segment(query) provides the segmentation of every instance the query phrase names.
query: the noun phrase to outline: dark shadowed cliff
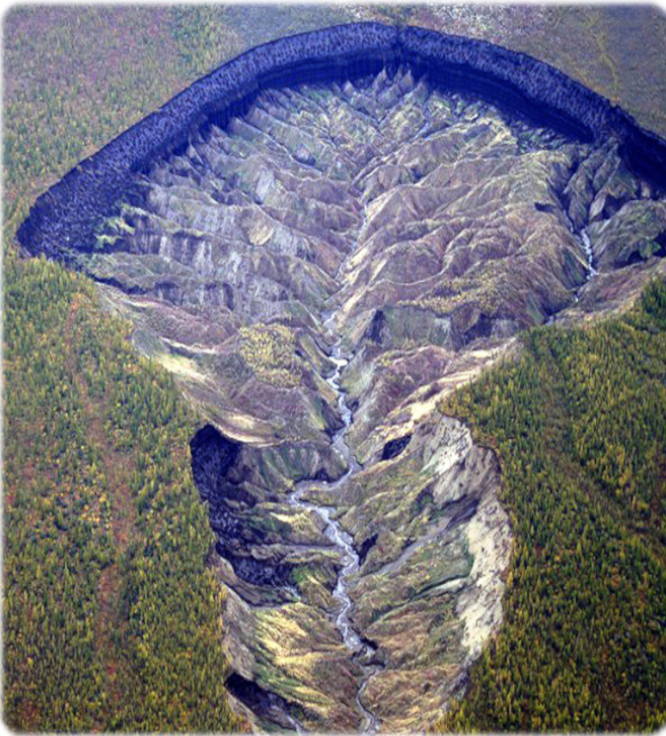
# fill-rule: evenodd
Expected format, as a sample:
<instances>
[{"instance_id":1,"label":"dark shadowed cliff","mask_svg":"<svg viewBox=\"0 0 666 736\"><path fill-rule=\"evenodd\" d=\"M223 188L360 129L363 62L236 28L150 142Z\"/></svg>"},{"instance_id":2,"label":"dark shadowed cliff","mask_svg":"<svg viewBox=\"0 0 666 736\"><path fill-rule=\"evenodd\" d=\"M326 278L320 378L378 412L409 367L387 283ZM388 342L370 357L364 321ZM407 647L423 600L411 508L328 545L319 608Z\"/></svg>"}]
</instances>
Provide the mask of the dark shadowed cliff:
<instances>
[{"instance_id":1,"label":"dark shadowed cliff","mask_svg":"<svg viewBox=\"0 0 666 736\"><path fill-rule=\"evenodd\" d=\"M477 40L462 38L411 27L400 29L375 23L364 23L333 27L280 40L253 49L206 76L79 165L39 199L17 235L22 244L32 253L42 252L67 259L70 249L90 249L92 236L101 216L109 216L133 173L145 168L153 158L179 148L196 128L210 120L223 124L231 115L242 111L261 88L287 86L306 81L342 81L405 62L428 74L439 87L470 90L502 106L584 137L599 140L612 136L618 139L622 157L633 170L662 185L666 160L666 145L656 136L640 128L627 114L542 61Z\"/></svg>"}]
</instances>

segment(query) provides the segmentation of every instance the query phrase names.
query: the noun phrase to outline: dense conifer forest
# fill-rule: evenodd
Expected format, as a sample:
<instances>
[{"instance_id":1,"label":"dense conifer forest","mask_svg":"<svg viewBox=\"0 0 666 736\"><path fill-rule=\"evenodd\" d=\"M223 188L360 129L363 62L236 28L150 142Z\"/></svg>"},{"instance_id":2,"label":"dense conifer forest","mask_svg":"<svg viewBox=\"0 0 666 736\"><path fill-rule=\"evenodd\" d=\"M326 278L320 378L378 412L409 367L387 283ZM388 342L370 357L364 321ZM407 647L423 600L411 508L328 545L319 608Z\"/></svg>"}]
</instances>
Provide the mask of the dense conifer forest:
<instances>
[{"instance_id":1,"label":"dense conifer forest","mask_svg":"<svg viewBox=\"0 0 666 736\"><path fill-rule=\"evenodd\" d=\"M164 371L138 357L128 340L128 325L103 314L94 282L51 262L18 258L12 240L34 197L75 164L207 70L223 53L234 54L234 38L217 23L214 9L157 8L15 8L5 23L4 178L4 471L4 721L16 730L230 731L245 727L229 710L224 682L228 666L220 649L222 589L204 566L214 537L191 477L188 446L196 422Z\"/></svg>"},{"instance_id":2,"label":"dense conifer forest","mask_svg":"<svg viewBox=\"0 0 666 736\"><path fill-rule=\"evenodd\" d=\"M505 620L499 634L473 671L470 694L438 723L439 730L550 730L617 731L655 728L666 722L666 521L666 283L656 280L646 289L639 304L625 316L585 329L541 328L526 334L520 360L492 371L451 398L440 410L466 419L480 440L496 449L504 472L502 497L511 514L515 544L505 600Z\"/></svg>"},{"instance_id":3,"label":"dense conifer forest","mask_svg":"<svg viewBox=\"0 0 666 736\"><path fill-rule=\"evenodd\" d=\"M5 658L4 717L10 727L22 730L236 730L240 723L229 711L224 683L227 666L219 645L221 589L204 566L212 540L204 508L192 481L187 447L195 425L166 374L138 357L130 345L125 324L101 313L92 282L44 259L21 262L10 253L5 256L5 459L4 636Z\"/></svg>"}]
</instances>

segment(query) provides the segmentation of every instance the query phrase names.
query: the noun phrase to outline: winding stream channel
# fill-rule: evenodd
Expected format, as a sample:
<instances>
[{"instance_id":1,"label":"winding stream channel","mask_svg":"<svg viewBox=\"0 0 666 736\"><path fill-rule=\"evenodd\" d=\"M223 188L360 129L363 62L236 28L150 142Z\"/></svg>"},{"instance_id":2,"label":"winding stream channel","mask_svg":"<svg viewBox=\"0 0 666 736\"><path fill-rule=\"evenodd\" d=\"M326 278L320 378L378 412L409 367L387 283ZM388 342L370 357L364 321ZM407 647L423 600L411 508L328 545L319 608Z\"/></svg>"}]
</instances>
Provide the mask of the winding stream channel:
<instances>
[{"instance_id":1,"label":"winding stream channel","mask_svg":"<svg viewBox=\"0 0 666 736\"><path fill-rule=\"evenodd\" d=\"M574 297L576 304L579 300L581 291L586 284L598 273L593 263L594 259L594 253L590 239L585 227L582 227L579 232L576 231L571 220L570 222L571 230L585 256L587 264L587 272L584 281L576 291Z\"/></svg>"},{"instance_id":2,"label":"winding stream channel","mask_svg":"<svg viewBox=\"0 0 666 736\"><path fill-rule=\"evenodd\" d=\"M332 445L347 463L347 471L337 480L329 483L325 482L302 481L296 485L296 489L289 499L293 506L315 512L326 523L325 534L339 551L342 567L332 596L340 605L334 620L344 643L352 654L352 658L361 668L363 676L356 698L357 706L363 718L362 734L373 734L377 729L380 722L376 715L365 706L362 700L363 693L370 679L382 667L377 664L364 664L363 660L369 659L375 650L371 645L362 641L349 616L353 610L353 603L349 594L348 580L359 570L359 556L353 546L351 536L343 531L338 521L330 517L334 507L317 505L302 498L306 491L324 487L328 490L336 490L361 469L344 438L352 424L353 414L346 401L346 392L340 387L341 373L348 364L350 356L343 354L342 339L339 335L332 348L331 359L336 367L332 375L326 380L338 397L338 406L343 423L342 428L333 436ZM330 332L337 312L323 312L321 316L325 329Z\"/></svg>"}]
</instances>

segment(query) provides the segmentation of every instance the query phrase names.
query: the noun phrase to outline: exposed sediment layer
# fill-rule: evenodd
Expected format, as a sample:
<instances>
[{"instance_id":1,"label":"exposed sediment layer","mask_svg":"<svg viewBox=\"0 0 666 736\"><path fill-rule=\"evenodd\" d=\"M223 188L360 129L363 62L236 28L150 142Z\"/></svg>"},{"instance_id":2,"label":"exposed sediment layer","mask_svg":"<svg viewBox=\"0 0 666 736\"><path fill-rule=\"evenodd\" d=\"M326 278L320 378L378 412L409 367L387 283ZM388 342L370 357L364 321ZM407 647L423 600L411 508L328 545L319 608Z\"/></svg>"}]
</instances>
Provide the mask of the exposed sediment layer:
<instances>
[{"instance_id":1,"label":"exposed sediment layer","mask_svg":"<svg viewBox=\"0 0 666 736\"><path fill-rule=\"evenodd\" d=\"M628 114L552 67L529 56L504 49L487 42L448 35L413 27L397 28L374 23L360 23L334 27L286 38L255 48L204 77L69 172L61 181L39 198L17 235L26 250L71 261L72 250L93 248L95 228L102 218L111 215L121 194L126 193L134 175L156 158L187 144L188 135L210 120L219 124L246 108L261 89L291 85L305 81L342 81L375 72L385 66L405 63L428 71L431 81L445 88L464 88L494 102L588 140L602 141L612 135L619 142L621 156L636 173L662 186L666 181L666 142L638 126Z\"/></svg>"}]
</instances>

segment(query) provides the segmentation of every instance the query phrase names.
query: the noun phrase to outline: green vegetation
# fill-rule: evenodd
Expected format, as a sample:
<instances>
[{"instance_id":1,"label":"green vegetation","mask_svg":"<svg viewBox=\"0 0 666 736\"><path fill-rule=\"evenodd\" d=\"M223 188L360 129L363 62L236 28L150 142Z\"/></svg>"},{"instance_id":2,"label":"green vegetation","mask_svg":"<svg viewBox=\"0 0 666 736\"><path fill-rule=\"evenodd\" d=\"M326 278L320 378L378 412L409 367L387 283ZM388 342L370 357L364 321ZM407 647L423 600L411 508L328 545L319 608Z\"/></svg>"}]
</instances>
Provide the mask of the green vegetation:
<instances>
[{"instance_id":1,"label":"green vegetation","mask_svg":"<svg viewBox=\"0 0 666 736\"><path fill-rule=\"evenodd\" d=\"M50 7L13 7L4 18L4 167L5 233L12 233L28 213L31 202L84 157L92 153L151 112L204 73L243 50L234 32L223 25L223 9L178 6L157 8L124 6Z\"/></svg>"},{"instance_id":2,"label":"green vegetation","mask_svg":"<svg viewBox=\"0 0 666 736\"><path fill-rule=\"evenodd\" d=\"M377 13L381 21L387 23L392 23L398 25L406 25L413 12L413 8L405 5L389 5L379 4L373 7L373 8Z\"/></svg>"},{"instance_id":3,"label":"green vegetation","mask_svg":"<svg viewBox=\"0 0 666 736\"><path fill-rule=\"evenodd\" d=\"M176 41L179 53L185 66L196 78L219 66L223 61L240 53L244 49L240 38L225 24L226 6L203 6L176 6L172 7L173 19L173 34Z\"/></svg>"},{"instance_id":4,"label":"green vegetation","mask_svg":"<svg viewBox=\"0 0 666 736\"><path fill-rule=\"evenodd\" d=\"M243 726L229 710L223 683L228 666L221 652L220 587L204 565L212 540L205 510L192 483L187 448L195 424L163 370L138 358L128 341L128 326L101 314L93 282L46 261L20 262L9 243L34 198L80 160L165 101L204 71L182 56L176 43L178 8L91 7L70 8L17 7L5 17L4 182L5 186L4 443L5 534L4 547L4 718L10 727L22 730L233 730Z\"/></svg>"},{"instance_id":5,"label":"green vegetation","mask_svg":"<svg viewBox=\"0 0 666 736\"><path fill-rule=\"evenodd\" d=\"M585 330L538 329L526 334L524 354L518 362L501 367L458 393L441 407L443 413L462 417L470 423L478 439L495 447L503 467L503 499L511 513L515 547L505 602L505 620L499 634L473 671L470 693L437 724L437 730L618 730L652 729L666 722L666 452L666 282L652 282L633 312Z\"/></svg>"},{"instance_id":6,"label":"green vegetation","mask_svg":"<svg viewBox=\"0 0 666 736\"><path fill-rule=\"evenodd\" d=\"M241 342L239 350L240 355L259 380L284 388L292 388L301 384L302 372L298 359L295 354L296 344L295 337L292 331L284 325L278 324L270 325L255 325L251 327L242 327L239 331Z\"/></svg>"},{"instance_id":7,"label":"green vegetation","mask_svg":"<svg viewBox=\"0 0 666 736\"><path fill-rule=\"evenodd\" d=\"M231 730L241 726L229 712L223 683L227 665L220 651L220 588L204 566L212 537L190 475L186 446L195 425L164 372L136 357L127 340L127 326L100 314L93 283L44 260L21 263L6 248L4 282L4 461L4 718L9 727L22 730ZM459 393L443 410L467 418L479 436L497 448L504 467L504 500L512 511L517 550L508 583L505 626L474 672L471 693L438 724L441 729L648 728L666 721L666 584L664 574L666 288L651 286L634 314L585 331L537 330L528 335L524 357ZM10 10L4 28L4 230L7 243L35 197L77 163L221 61L241 51L248 40L225 25L223 9L163 7L24 7ZM660 47L664 18L641 15L640 32L628 33L623 10L561 8L544 20L532 9L533 26L497 20L497 11L469 12L453 9L416 9L412 21L491 38L538 55L616 99L664 134L666 121L655 86L664 88L666 56L644 51ZM293 382L293 356L277 332L246 340L248 360L261 378L267 360L285 360L275 380ZM264 40L277 28L269 14L264 28L248 28ZM605 80L597 50L615 67ZM594 13L589 29L580 17Z\"/></svg>"},{"instance_id":8,"label":"green vegetation","mask_svg":"<svg viewBox=\"0 0 666 736\"><path fill-rule=\"evenodd\" d=\"M516 6L512 5L463 6L442 4L434 11L429 6L415 7L409 19L410 24L434 26L452 33L481 38L536 57L551 64L624 108L643 125L666 136L666 116L662 102L666 89L666 56L663 52L666 27L666 17L658 6L644 8L603 5Z\"/></svg>"},{"instance_id":9,"label":"green vegetation","mask_svg":"<svg viewBox=\"0 0 666 736\"><path fill-rule=\"evenodd\" d=\"M224 683L227 666L220 647L221 589L204 563L213 540L205 509L192 482L187 447L195 426L170 379L160 370L138 357L129 343L126 324L102 315L96 303L96 290L90 281L43 259L20 263L10 252L5 267L5 548L4 644L5 648L4 715L11 728L34 730L232 730L240 724L227 705Z\"/></svg>"}]
</instances>

